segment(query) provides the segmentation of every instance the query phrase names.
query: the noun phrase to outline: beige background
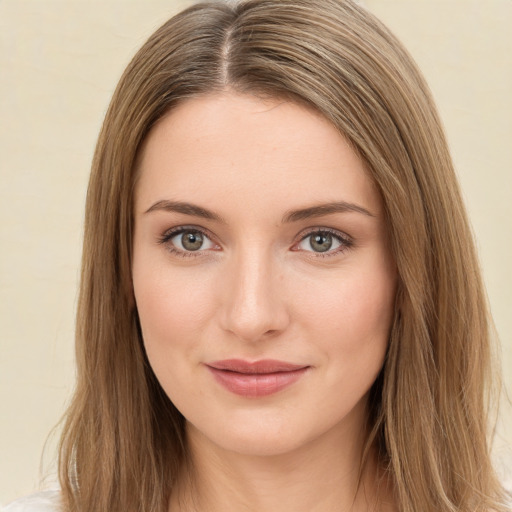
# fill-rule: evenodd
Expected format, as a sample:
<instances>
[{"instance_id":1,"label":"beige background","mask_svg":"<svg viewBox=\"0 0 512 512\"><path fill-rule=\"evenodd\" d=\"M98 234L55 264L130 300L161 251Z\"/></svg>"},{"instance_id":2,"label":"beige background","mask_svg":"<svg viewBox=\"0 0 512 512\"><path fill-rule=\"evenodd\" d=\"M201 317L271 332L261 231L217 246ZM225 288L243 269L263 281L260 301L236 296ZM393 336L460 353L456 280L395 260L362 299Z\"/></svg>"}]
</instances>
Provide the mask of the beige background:
<instances>
[{"instance_id":1,"label":"beige background","mask_svg":"<svg viewBox=\"0 0 512 512\"><path fill-rule=\"evenodd\" d=\"M113 89L128 60L153 30L187 2L151 0L100 1L72 0L51 1L0 0L0 401L0 503L34 490L38 483L40 455L48 433L63 412L73 385L73 330L84 201L89 164L99 127ZM386 22L405 43L424 71L439 104L477 238L491 305L503 347L503 360L508 389L512 391L512 264L512 0L366 0L365 5ZM504 454L505 439L512 443L512 416L505 410L497 453ZM56 437L49 440L45 464L51 467Z\"/></svg>"}]
</instances>

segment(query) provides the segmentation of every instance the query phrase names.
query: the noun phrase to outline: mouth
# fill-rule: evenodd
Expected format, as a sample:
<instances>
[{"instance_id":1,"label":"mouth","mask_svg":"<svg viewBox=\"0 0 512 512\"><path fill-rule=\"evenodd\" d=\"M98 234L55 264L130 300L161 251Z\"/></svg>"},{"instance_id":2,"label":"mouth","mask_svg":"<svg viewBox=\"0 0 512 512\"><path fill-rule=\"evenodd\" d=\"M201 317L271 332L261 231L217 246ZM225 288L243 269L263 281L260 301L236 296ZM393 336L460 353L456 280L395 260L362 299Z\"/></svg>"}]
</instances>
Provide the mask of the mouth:
<instances>
[{"instance_id":1,"label":"mouth","mask_svg":"<svg viewBox=\"0 0 512 512\"><path fill-rule=\"evenodd\" d=\"M246 397L260 397L270 395L289 387L306 374L310 366L306 365L299 365L277 360L263 360L250 362L238 359L217 361L206 364L207 368L213 375L217 382L230 392Z\"/></svg>"}]
</instances>

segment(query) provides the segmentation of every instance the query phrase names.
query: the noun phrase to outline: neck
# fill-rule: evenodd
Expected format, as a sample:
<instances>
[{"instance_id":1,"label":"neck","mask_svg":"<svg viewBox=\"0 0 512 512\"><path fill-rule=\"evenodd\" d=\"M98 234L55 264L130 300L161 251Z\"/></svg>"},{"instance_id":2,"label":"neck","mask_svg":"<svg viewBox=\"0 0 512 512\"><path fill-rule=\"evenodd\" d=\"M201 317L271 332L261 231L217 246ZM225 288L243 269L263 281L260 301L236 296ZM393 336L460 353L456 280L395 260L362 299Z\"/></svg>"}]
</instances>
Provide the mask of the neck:
<instances>
[{"instance_id":1,"label":"neck","mask_svg":"<svg viewBox=\"0 0 512 512\"><path fill-rule=\"evenodd\" d=\"M365 440L364 432L350 432L333 429L320 438L287 453L263 456L242 454L224 449L212 444L205 436L191 425L187 425L187 435L191 454L186 475L179 483L171 500L170 511L205 512L274 512L278 510L292 510L296 512L364 512L377 509L376 502L381 502L378 508L383 511L382 496L385 486L379 472L374 450L370 450L365 458L364 465L362 459ZM383 487L379 491L379 481Z\"/></svg>"}]
</instances>

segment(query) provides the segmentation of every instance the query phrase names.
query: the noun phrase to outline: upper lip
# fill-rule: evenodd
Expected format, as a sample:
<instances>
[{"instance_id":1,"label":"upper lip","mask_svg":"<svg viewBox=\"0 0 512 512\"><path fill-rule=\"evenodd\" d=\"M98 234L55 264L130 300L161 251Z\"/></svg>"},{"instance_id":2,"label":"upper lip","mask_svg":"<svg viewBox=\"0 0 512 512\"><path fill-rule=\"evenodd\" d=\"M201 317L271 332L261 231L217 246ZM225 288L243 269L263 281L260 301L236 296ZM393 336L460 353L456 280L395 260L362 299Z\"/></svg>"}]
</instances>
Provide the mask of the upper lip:
<instances>
[{"instance_id":1,"label":"upper lip","mask_svg":"<svg viewBox=\"0 0 512 512\"><path fill-rule=\"evenodd\" d=\"M308 367L307 365L294 364L282 361L269 359L250 362L240 359L230 359L226 360L222 360L206 363L209 367L220 370L224 370L246 374L263 374L281 372L288 372L301 369Z\"/></svg>"}]
</instances>

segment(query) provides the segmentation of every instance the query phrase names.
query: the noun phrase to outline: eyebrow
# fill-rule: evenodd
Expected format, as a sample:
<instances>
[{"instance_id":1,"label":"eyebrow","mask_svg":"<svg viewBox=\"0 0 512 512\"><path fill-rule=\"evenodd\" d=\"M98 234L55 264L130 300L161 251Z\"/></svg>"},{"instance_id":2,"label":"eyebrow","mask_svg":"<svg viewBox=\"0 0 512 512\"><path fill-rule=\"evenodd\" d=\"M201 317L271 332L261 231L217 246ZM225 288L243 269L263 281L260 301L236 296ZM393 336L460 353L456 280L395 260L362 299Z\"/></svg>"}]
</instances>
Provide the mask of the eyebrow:
<instances>
[{"instance_id":1,"label":"eyebrow","mask_svg":"<svg viewBox=\"0 0 512 512\"><path fill-rule=\"evenodd\" d=\"M193 216L225 223L225 221L217 214L207 209L191 203L185 202L165 200L160 200L151 206L145 213L149 213L155 211L161 211L181 213L187 215Z\"/></svg>"},{"instance_id":2,"label":"eyebrow","mask_svg":"<svg viewBox=\"0 0 512 512\"><path fill-rule=\"evenodd\" d=\"M290 223L312 218L338 213L355 212L371 217L376 216L363 207L356 204L343 201L338 201L295 210L291 210L285 213L282 219L281 223ZM160 200L151 206L145 213L156 211L174 212L220 222L225 223L223 218L210 210L191 203L178 201Z\"/></svg>"},{"instance_id":3,"label":"eyebrow","mask_svg":"<svg viewBox=\"0 0 512 512\"><path fill-rule=\"evenodd\" d=\"M362 214L370 217L374 217L376 216L363 207L356 204L343 201L339 201L308 207L303 209L293 210L286 212L282 219L282 223L289 223L298 221L337 213L354 212Z\"/></svg>"}]
</instances>

